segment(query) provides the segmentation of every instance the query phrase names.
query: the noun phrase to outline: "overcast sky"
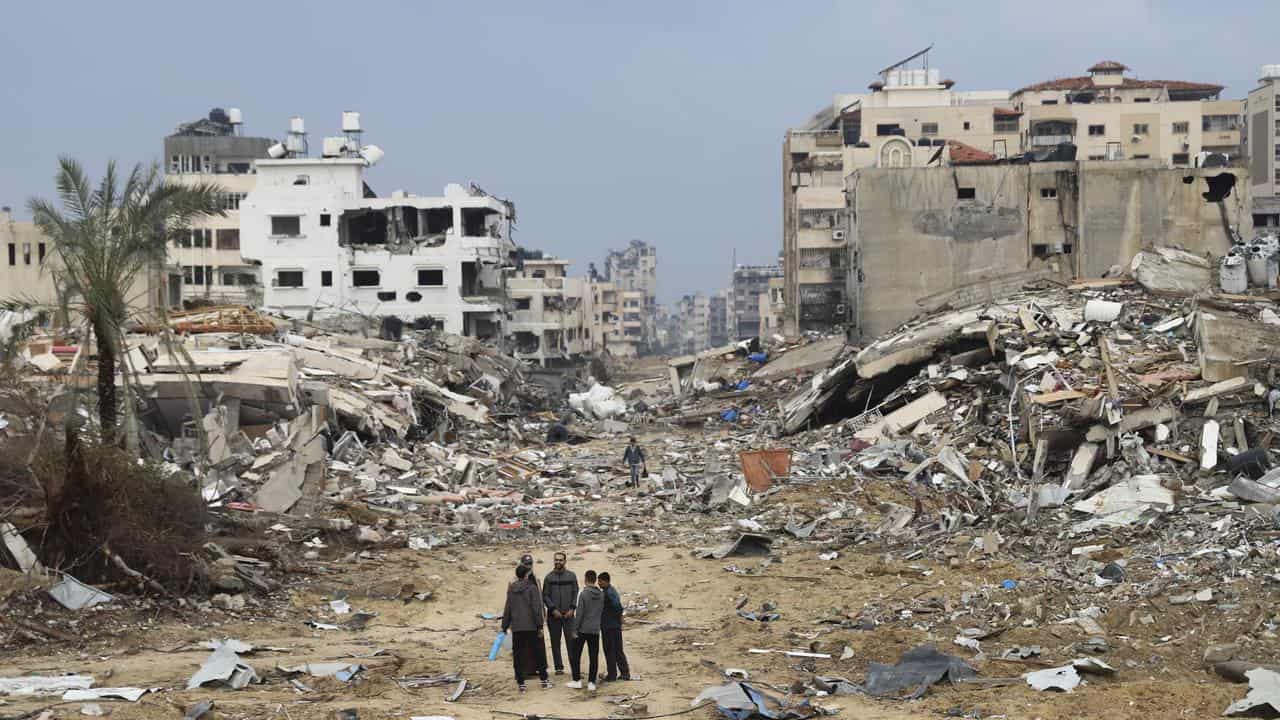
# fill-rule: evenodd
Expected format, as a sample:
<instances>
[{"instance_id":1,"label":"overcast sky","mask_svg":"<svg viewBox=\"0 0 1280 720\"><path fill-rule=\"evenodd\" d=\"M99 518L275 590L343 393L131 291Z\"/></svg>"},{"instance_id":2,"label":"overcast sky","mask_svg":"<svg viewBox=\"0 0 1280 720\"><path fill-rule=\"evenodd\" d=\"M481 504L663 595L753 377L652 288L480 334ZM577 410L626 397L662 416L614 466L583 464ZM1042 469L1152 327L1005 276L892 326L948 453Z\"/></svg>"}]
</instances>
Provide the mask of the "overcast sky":
<instances>
[{"instance_id":1,"label":"overcast sky","mask_svg":"<svg viewBox=\"0 0 1280 720\"><path fill-rule=\"evenodd\" d=\"M739 263L772 263L781 247L780 148L786 127L802 122L839 92L860 92L879 69L933 42L931 62L962 89L1011 89L1056 76L1077 75L1098 59L1128 63L1139 77L1219 82L1227 86L1224 97L1243 98L1255 83L1261 63L1280 62L1280 2L1272 0L1144 2L1140 0L845 2L466 2L201 2L111 2L7 2L0 23L0 61L7 93L0 110L0 134L10 147L0 169L0 204L21 207L32 194L50 196L57 154L76 155L97 176L108 157L128 163L159 160L164 135L215 106L242 108L248 134L281 137L292 114L303 115L313 139L336 133L342 109L361 111L366 141L382 146L388 155L369 175L374 190L440 194L445 183L472 181L517 203L517 242L574 260L572 273L637 237L657 246L660 301L725 286L735 250Z\"/></svg>"}]
</instances>

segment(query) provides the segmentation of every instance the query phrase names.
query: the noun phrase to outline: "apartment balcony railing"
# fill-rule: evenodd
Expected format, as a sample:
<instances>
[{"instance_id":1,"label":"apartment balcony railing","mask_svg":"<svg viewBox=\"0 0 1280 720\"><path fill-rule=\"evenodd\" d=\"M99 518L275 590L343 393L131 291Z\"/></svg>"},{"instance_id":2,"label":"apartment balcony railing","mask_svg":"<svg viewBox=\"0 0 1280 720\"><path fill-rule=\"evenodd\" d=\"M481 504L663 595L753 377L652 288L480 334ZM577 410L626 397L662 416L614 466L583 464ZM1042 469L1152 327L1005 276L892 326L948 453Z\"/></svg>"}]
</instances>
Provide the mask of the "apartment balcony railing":
<instances>
[{"instance_id":1,"label":"apartment balcony railing","mask_svg":"<svg viewBox=\"0 0 1280 720\"><path fill-rule=\"evenodd\" d=\"M1056 146L1063 143L1069 143L1073 142L1073 135L1033 135L1031 138L1031 146Z\"/></svg>"}]
</instances>

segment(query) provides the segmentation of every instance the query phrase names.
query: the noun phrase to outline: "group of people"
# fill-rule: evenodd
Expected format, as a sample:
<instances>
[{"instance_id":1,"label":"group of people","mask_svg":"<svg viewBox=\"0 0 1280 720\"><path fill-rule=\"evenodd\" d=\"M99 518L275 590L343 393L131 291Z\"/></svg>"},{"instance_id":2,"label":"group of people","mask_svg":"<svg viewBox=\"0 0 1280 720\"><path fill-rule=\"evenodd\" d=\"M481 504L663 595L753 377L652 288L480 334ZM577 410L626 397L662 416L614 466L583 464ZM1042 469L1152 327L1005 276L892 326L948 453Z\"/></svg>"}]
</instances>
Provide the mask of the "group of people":
<instances>
[{"instance_id":1,"label":"group of people","mask_svg":"<svg viewBox=\"0 0 1280 720\"><path fill-rule=\"evenodd\" d=\"M572 678L567 687L578 689L583 688L582 651L588 650L587 688L595 691L597 682L626 681L631 679L630 668L623 647L622 622L623 604L608 572L585 571L581 589L576 574L566 567L567 555L558 551L554 556L554 568L545 577L540 588L533 571L533 556L525 554L515 569L516 579L509 584L502 620L502 631L511 631L513 666L518 688L523 693L526 689L525 680L537 675L545 689L553 686L548 673L546 647L541 633L545 625L550 636L555 675L563 675L562 640L565 646ZM606 667L606 677L598 678L599 654L603 645Z\"/></svg>"}]
</instances>

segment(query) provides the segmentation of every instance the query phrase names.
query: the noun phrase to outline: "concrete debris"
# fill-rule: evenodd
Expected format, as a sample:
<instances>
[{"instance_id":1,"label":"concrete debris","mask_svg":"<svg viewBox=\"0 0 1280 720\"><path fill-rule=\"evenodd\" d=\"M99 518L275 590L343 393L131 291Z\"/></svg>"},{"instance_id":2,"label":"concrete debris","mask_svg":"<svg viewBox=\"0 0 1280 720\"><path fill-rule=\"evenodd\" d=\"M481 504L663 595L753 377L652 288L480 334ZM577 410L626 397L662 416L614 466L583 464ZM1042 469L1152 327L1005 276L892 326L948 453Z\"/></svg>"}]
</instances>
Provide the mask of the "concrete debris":
<instances>
[{"instance_id":1,"label":"concrete debris","mask_svg":"<svg viewBox=\"0 0 1280 720\"><path fill-rule=\"evenodd\" d=\"M188 691L212 683L222 684L232 689L238 690L259 679L253 667L241 661L239 656L230 645L218 644L200 668L189 680L187 684Z\"/></svg>"},{"instance_id":2,"label":"concrete debris","mask_svg":"<svg viewBox=\"0 0 1280 720\"><path fill-rule=\"evenodd\" d=\"M1054 690L1070 693L1080 685L1081 680L1074 664L1061 667L1053 668L1027 673L1023 676L1029 686L1039 691Z\"/></svg>"},{"instance_id":3,"label":"concrete debris","mask_svg":"<svg viewBox=\"0 0 1280 720\"><path fill-rule=\"evenodd\" d=\"M93 686L94 680L93 676L83 675L64 675L62 676L35 676L0 678L0 695L20 697L61 695L65 692L73 690L86 690Z\"/></svg>"},{"instance_id":4,"label":"concrete debris","mask_svg":"<svg viewBox=\"0 0 1280 720\"><path fill-rule=\"evenodd\" d=\"M66 608L70 610L79 610L110 602L115 599L112 595L82 583L69 575L63 575L62 580L49 589L49 595Z\"/></svg>"},{"instance_id":5,"label":"concrete debris","mask_svg":"<svg viewBox=\"0 0 1280 720\"><path fill-rule=\"evenodd\" d=\"M1209 261L1202 257L1175 248L1157 247L1138 252L1133 258L1129 268L1130 275L1144 287L1153 292L1186 295L1197 293L1209 287L1212 273Z\"/></svg>"}]
</instances>

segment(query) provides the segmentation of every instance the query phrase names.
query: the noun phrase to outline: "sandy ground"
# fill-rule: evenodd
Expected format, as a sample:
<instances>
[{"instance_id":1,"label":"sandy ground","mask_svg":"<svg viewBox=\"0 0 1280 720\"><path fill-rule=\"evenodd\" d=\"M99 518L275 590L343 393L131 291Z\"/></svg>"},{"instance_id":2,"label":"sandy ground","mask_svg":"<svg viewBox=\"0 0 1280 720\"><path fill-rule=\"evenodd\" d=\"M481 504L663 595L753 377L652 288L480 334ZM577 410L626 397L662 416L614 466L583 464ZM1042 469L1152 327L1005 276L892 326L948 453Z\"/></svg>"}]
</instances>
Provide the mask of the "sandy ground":
<instances>
[{"instance_id":1,"label":"sandy ground","mask_svg":"<svg viewBox=\"0 0 1280 720\"><path fill-rule=\"evenodd\" d=\"M877 556L845 553L834 563L820 562L808 552L744 576L724 571L725 561L694 559L686 547L570 546L570 568L610 570L627 605L649 607L630 614L625 637L636 681L604 685L594 695L564 687L567 676L556 677L557 687L516 693L508 652L492 663L485 656L499 622L480 618L481 613L499 613L514 559L525 547L512 544L490 549L385 552L355 566L333 563L338 574L298 582L281 605L234 614L217 611L152 615L113 609L85 615L80 625L89 641L83 648L64 646L29 647L0 661L0 675L73 671L96 674L100 683L181 689L208 653L175 649L210 638L232 637L261 646L286 647L245 658L272 681L237 691L225 689L167 690L136 703L102 702L119 718L173 718L196 701L214 699L217 718L289 717L296 720L332 718L337 710L357 709L360 719L447 715L461 719L495 717L495 711L588 719L632 712L627 703L642 703L648 715L683 710L701 689L720 682L719 668L743 668L756 680L782 688L817 674L862 678L868 660L891 662L916 643L933 640L943 651L971 659L974 652L950 645L950 637L930 637L907 622L887 623L867 632L814 623L835 613L857 616L862 608L925 604L924 597L961 605L963 593L997 583L1012 568L976 564L957 569L920 562L934 573L926 579L884 575ZM989 717L1042 718L1214 717L1245 690L1210 676L1198 668L1198 640L1135 650L1123 645L1105 658L1122 669L1115 678L1094 679L1071 695L1036 693L1022 684L939 686L919 701L877 700L848 696L821 699L847 718ZM370 668L352 683L304 678L315 692L301 694L271 672L275 666L337 660L364 663ZM311 618L335 622L325 599L345 591L354 610L379 614L363 632L316 631L303 624ZM1014 626L997 646L1040 643L1047 659L1070 659L1072 653L1059 651L1078 640L1071 631ZM467 677L471 687L457 703L444 702L451 688L402 689L391 678L455 672ZM744 595L753 609L767 600L776 603L783 619L765 625L737 618L735 601ZM814 650L832 654L831 660L798 660L779 655L748 655L749 648ZM983 677L1013 677L1039 665L989 661L980 668ZM430 601L382 600L407 586L435 593ZM0 708L2 718L49 703L11 699ZM540 576L549 569L553 546L532 547ZM1189 635L1215 635L1211 618L1201 618L1200 627L1187 627ZM79 717L80 702L55 708L58 717ZM739 567L758 566L758 559L737 559ZM853 651L852 660L838 660L845 646ZM711 709L699 709L694 717L713 717ZM665 629L663 624L682 624L694 629Z\"/></svg>"}]
</instances>

